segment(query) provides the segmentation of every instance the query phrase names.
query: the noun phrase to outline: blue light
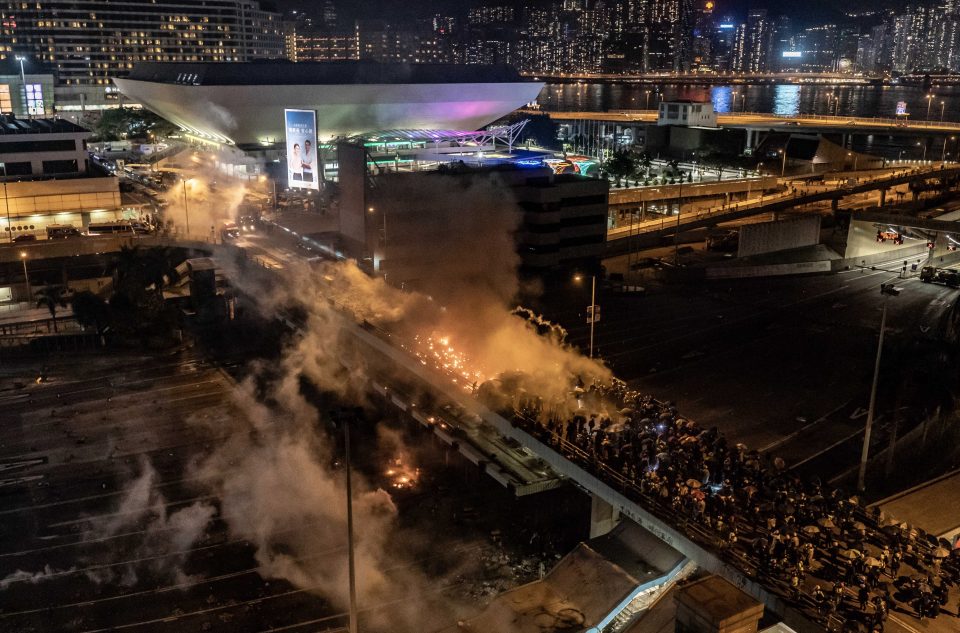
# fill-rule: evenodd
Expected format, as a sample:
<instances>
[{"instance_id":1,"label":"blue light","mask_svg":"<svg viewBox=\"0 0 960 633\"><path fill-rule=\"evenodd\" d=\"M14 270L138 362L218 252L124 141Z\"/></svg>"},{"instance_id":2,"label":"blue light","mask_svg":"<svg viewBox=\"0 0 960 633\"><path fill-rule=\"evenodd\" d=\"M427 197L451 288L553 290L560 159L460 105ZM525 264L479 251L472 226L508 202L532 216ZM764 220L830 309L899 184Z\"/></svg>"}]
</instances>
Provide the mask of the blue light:
<instances>
[{"instance_id":1,"label":"blue light","mask_svg":"<svg viewBox=\"0 0 960 633\"><path fill-rule=\"evenodd\" d=\"M723 23L725 24L720 24L719 23L718 28L724 30L731 30L735 28L735 24L729 24Z\"/></svg>"},{"instance_id":2,"label":"blue light","mask_svg":"<svg viewBox=\"0 0 960 633\"><path fill-rule=\"evenodd\" d=\"M542 166L543 162L541 159L524 159L518 160L515 164L522 167L537 167Z\"/></svg>"}]
</instances>

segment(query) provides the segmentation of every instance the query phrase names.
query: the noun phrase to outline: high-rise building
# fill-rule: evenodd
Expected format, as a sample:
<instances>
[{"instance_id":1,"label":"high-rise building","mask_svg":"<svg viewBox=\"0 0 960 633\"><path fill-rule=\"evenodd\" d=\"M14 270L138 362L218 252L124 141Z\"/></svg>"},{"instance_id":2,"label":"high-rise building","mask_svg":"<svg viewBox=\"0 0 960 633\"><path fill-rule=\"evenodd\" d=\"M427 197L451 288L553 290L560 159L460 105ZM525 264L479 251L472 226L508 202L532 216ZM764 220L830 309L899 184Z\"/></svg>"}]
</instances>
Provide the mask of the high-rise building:
<instances>
[{"instance_id":1,"label":"high-rise building","mask_svg":"<svg viewBox=\"0 0 960 633\"><path fill-rule=\"evenodd\" d=\"M746 37L746 57L744 71L749 72L763 72L769 70L770 47L773 25L765 9L751 9L748 14L745 37Z\"/></svg>"},{"instance_id":2,"label":"high-rise building","mask_svg":"<svg viewBox=\"0 0 960 633\"><path fill-rule=\"evenodd\" d=\"M111 79L126 76L138 61L226 62L283 57L284 49L280 14L264 10L256 0L206 0L202 2L117 0L0 0L0 59L19 54L55 69L57 78L55 87L57 108L61 110L75 110L115 105L120 97Z\"/></svg>"},{"instance_id":3,"label":"high-rise building","mask_svg":"<svg viewBox=\"0 0 960 633\"><path fill-rule=\"evenodd\" d=\"M714 19L713 14L714 4L713 0L697 0L695 5L692 38L691 61L690 68L695 69L709 69L713 67L713 41Z\"/></svg>"}]
</instances>

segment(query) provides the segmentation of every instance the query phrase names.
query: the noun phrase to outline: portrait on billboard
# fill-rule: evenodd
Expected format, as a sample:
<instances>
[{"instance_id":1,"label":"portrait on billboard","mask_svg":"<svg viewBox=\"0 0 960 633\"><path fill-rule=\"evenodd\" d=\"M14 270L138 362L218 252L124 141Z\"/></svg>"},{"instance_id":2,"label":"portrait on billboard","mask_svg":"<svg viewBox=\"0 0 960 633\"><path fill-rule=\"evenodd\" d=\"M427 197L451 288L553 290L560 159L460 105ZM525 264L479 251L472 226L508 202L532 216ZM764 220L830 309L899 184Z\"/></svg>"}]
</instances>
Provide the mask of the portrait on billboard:
<instances>
[{"instance_id":1,"label":"portrait on billboard","mask_svg":"<svg viewBox=\"0 0 960 633\"><path fill-rule=\"evenodd\" d=\"M300 188L319 189L319 180L314 173L314 168L316 164L316 112L309 110L295 110L287 109L285 113L286 146L288 187Z\"/></svg>"}]
</instances>

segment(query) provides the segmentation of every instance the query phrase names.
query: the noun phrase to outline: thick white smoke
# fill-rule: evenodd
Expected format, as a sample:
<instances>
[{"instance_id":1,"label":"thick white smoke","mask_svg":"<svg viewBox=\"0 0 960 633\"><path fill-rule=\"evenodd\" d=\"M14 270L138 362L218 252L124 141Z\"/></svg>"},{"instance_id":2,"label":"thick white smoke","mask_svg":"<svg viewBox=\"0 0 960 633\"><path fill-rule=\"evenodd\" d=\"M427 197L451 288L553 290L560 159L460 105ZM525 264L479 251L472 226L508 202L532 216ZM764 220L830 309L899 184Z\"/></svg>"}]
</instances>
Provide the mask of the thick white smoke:
<instances>
[{"instance_id":1,"label":"thick white smoke","mask_svg":"<svg viewBox=\"0 0 960 633\"><path fill-rule=\"evenodd\" d=\"M164 220L172 223L181 234L186 234L189 219L189 236L195 239L209 240L214 238L223 222L236 221L237 211L250 188L244 181L228 178L217 172L215 154L187 150L168 160L179 166L175 169L182 179L173 185L163 194L164 208Z\"/></svg>"},{"instance_id":2,"label":"thick white smoke","mask_svg":"<svg viewBox=\"0 0 960 633\"><path fill-rule=\"evenodd\" d=\"M87 574L95 582L105 582L117 580L124 586L136 585L145 571L153 580L181 583L190 579L183 571L183 566L189 556L189 551L204 535L207 526L217 510L209 503L199 501L171 512L164 497L158 490L159 476L152 464L145 456L139 462L140 473L124 487L121 499L112 513L91 521L91 526L84 535L84 540L104 539L137 529L142 530L142 535L134 551L122 552L123 560L139 560L144 562L113 566L105 566Z\"/></svg>"}]
</instances>

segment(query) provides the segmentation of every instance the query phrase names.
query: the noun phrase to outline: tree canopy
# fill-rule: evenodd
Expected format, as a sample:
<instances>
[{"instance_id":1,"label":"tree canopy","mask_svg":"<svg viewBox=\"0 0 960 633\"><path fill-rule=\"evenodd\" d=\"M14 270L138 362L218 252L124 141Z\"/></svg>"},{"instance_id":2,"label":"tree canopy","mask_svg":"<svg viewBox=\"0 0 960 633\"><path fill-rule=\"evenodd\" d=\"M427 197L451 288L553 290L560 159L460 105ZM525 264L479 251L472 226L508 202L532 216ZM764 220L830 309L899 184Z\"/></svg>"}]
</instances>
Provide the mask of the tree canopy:
<instances>
[{"instance_id":1,"label":"tree canopy","mask_svg":"<svg viewBox=\"0 0 960 633\"><path fill-rule=\"evenodd\" d=\"M114 141L129 138L146 138L151 131L156 138L163 138L175 132L177 128L173 124L147 109L119 108L118 109L104 110L100 119L93 130L98 141Z\"/></svg>"}]
</instances>

